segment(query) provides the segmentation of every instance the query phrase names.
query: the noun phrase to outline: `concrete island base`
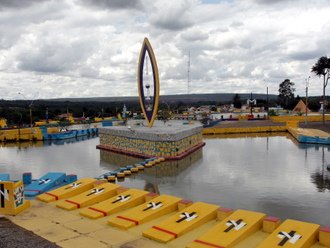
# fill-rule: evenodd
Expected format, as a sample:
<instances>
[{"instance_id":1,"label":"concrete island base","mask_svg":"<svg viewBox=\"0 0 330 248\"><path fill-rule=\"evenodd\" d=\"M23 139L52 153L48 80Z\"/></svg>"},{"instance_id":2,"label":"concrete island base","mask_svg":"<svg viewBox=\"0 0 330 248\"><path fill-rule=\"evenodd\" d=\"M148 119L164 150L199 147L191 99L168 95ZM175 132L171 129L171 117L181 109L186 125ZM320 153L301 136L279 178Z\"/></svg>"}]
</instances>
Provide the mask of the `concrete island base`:
<instances>
[{"instance_id":1,"label":"concrete island base","mask_svg":"<svg viewBox=\"0 0 330 248\"><path fill-rule=\"evenodd\" d=\"M156 122L152 128L148 128L143 122L138 122L130 122L125 126L118 126L104 127L99 129L100 143L97 148L142 158L151 157L164 157L168 160L177 160L181 159L204 146L205 144L202 138L202 126L198 123L191 123L179 121L172 121L164 123L159 121Z\"/></svg>"}]
</instances>

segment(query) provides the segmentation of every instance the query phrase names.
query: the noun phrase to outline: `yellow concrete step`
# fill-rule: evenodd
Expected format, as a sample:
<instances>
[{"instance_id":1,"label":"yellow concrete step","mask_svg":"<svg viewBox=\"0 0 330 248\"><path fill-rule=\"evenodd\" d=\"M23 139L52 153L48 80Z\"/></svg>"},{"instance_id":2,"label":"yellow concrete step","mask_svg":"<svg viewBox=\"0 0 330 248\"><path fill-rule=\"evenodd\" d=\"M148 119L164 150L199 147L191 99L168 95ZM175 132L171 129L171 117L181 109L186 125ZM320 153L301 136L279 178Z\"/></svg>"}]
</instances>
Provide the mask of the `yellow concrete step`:
<instances>
[{"instance_id":1,"label":"yellow concrete step","mask_svg":"<svg viewBox=\"0 0 330 248\"><path fill-rule=\"evenodd\" d=\"M145 202L145 196L150 192L136 189L130 189L125 191L121 194L115 196L111 198L89 207L80 211L80 214L84 216L89 218L94 219L100 218L129 208L134 207L141 204Z\"/></svg>"},{"instance_id":2,"label":"yellow concrete step","mask_svg":"<svg viewBox=\"0 0 330 248\"><path fill-rule=\"evenodd\" d=\"M317 240L318 235L320 226L315 224L288 219L282 223L273 233L260 244L257 248L264 248L281 247L300 248L304 248L311 247Z\"/></svg>"},{"instance_id":3,"label":"yellow concrete step","mask_svg":"<svg viewBox=\"0 0 330 248\"><path fill-rule=\"evenodd\" d=\"M119 187L121 186L115 184L109 183L104 183L100 185L73 197L67 199L59 202L56 206L67 210L73 210L79 208L80 208L94 204L98 202L103 201L117 194L117 189L121 188Z\"/></svg>"},{"instance_id":4,"label":"yellow concrete step","mask_svg":"<svg viewBox=\"0 0 330 248\"><path fill-rule=\"evenodd\" d=\"M324 138L326 138L330 137L329 133L325 132L321 130L316 129L302 128L295 128L296 132L300 135L312 136L312 137L316 136Z\"/></svg>"},{"instance_id":5,"label":"yellow concrete step","mask_svg":"<svg viewBox=\"0 0 330 248\"><path fill-rule=\"evenodd\" d=\"M188 245L187 244L187 248L196 248L219 247L226 248L231 247L254 233L260 229L261 229L263 219L266 215L262 213L255 212L244 210L237 210L232 214L228 217L216 225L211 229Z\"/></svg>"},{"instance_id":6,"label":"yellow concrete step","mask_svg":"<svg viewBox=\"0 0 330 248\"><path fill-rule=\"evenodd\" d=\"M168 195L161 195L141 205L127 211L122 214L115 217L110 218L108 222L110 225L118 227L124 229L128 229L136 225L138 225L157 218L166 214L176 211L178 208L178 204L181 198L176 197Z\"/></svg>"},{"instance_id":7,"label":"yellow concrete step","mask_svg":"<svg viewBox=\"0 0 330 248\"><path fill-rule=\"evenodd\" d=\"M38 196L37 195L37 199L48 203L54 201L74 196L79 194L85 191L92 189L96 180L97 179L91 178L81 178L75 182L61 187L51 191L42 194Z\"/></svg>"},{"instance_id":8,"label":"yellow concrete step","mask_svg":"<svg viewBox=\"0 0 330 248\"><path fill-rule=\"evenodd\" d=\"M166 243L186 233L211 220L216 218L217 214L217 210L220 206L205 203L201 202L197 202L177 213L168 219L153 227L143 232L143 236L161 242Z\"/></svg>"}]
</instances>

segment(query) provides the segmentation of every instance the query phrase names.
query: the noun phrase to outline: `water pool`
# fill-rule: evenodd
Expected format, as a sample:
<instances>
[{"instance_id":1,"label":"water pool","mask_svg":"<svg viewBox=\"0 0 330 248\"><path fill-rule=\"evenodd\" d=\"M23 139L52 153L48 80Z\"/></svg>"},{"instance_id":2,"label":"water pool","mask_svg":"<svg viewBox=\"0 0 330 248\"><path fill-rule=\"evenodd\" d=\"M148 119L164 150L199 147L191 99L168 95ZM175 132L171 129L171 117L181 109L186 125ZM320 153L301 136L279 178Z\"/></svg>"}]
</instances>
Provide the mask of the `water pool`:
<instances>
[{"instance_id":1,"label":"water pool","mask_svg":"<svg viewBox=\"0 0 330 248\"><path fill-rule=\"evenodd\" d=\"M330 222L329 208L330 204L330 172L325 168L330 161L330 147L298 144L286 133L274 135L225 136L205 138L206 145L203 150L195 153L180 162L173 162L149 169L144 172L130 177L119 183L127 187L144 188L162 193L170 194L195 201L203 201L235 209L245 209L263 212L269 215L277 216L283 219L290 218L307 221L329 226ZM24 143L19 146L12 144L2 145L0 149L0 173L10 173L13 179L21 178L22 173L29 171L37 178L50 171L62 171L68 173L74 173L81 177L96 177L121 165L130 164L141 160L117 154L101 151L95 148L99 141L98 137L77 142L73 140L59 143Z\"/></svg>"}]
</instances>

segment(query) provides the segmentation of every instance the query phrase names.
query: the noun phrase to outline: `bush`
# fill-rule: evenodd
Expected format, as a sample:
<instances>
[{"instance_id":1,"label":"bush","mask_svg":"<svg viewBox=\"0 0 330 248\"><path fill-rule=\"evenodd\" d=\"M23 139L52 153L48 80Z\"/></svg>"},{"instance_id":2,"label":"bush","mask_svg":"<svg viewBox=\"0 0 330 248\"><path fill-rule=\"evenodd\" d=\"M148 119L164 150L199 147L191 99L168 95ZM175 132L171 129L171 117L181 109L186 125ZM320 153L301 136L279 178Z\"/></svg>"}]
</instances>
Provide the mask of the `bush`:
<instances>
[{"instance_id":1,"label":"bush","mask_svg":"<svg viewBox=\"0 0 330 248\"><path fill-rule=\"evenodd\" d=\"M277 116L277 114L275 110L271 109L268 111L268 115L271 116Z\"/></svg>"}]
</instances>

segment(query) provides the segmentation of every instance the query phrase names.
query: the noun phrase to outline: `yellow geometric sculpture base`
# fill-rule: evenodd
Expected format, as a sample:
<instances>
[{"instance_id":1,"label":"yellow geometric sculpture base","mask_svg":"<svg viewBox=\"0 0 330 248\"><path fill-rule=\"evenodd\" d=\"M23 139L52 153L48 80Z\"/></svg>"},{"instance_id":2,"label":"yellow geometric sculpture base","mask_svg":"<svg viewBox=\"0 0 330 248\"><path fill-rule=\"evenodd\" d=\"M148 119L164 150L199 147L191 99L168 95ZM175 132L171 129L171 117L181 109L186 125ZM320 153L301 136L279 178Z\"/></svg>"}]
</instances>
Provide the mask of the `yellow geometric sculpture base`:
<instances>
[{"instance_id":1,"label":"yellow geometric sculpture base","mask_svg":"<svg viewBox=\"0 0 330 248\"><path fill-rule=\"evenodd\" d=\"M5 182L0 182L0 214L7 215L16 215L18 214L27 208L30 207L30 201L26 200L24 196L24 186L22 181L15 182L3 181Z\"/></svg>"}]
</instances>

